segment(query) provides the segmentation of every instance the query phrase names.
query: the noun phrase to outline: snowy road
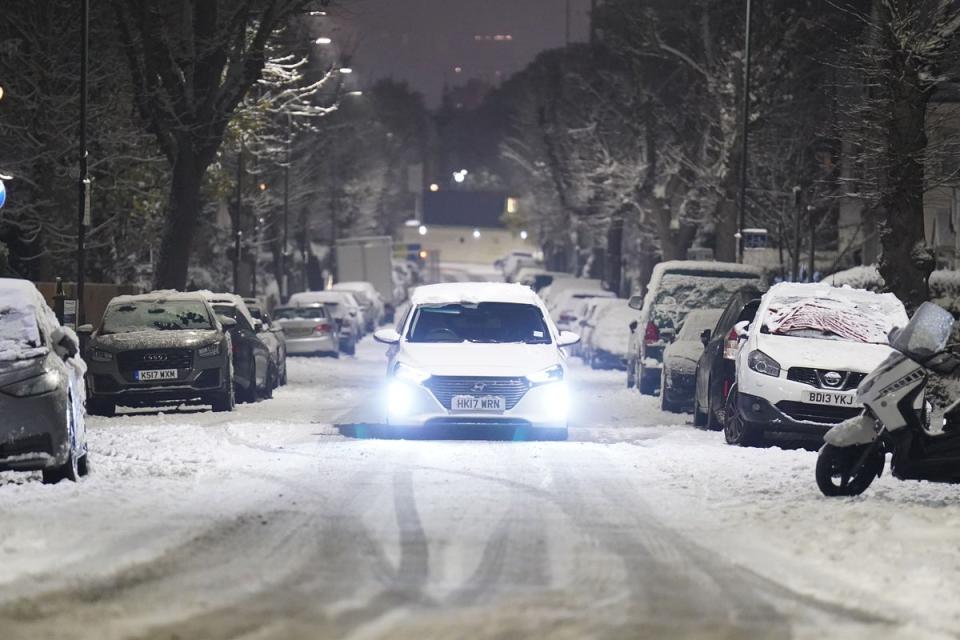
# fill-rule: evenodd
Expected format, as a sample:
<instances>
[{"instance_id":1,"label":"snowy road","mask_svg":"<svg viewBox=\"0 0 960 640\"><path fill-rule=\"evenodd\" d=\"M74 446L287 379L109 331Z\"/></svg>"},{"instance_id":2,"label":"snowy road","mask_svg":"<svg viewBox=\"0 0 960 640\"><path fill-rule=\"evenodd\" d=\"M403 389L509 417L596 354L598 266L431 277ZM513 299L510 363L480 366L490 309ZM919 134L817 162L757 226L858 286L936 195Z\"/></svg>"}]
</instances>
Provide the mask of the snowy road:
<instances>
[{"instance_id":1,"label":"snowy road","mask_svg":"<svg viewBox=\"0 0 960 640\"><path fill-rule=\"evenodd\" d=\"M367 428L337 429L369 412L384 363L382 346L363 342L356 359L291 361L289 385L272 400L241 408L233 415L186 412L93 420L90 433L94 474L80 485L42 486L35 477L0 473L0 639L26 638L734 638L947 638L960 631L960 493L955 488L899 483L885 476L862 499L827 501L816 492L813 452L727 448L719 434L700 432L622 387L622 375L574 367L577 415L570 442L538 442L374 439Z\"/></svg>"}]
</instances>

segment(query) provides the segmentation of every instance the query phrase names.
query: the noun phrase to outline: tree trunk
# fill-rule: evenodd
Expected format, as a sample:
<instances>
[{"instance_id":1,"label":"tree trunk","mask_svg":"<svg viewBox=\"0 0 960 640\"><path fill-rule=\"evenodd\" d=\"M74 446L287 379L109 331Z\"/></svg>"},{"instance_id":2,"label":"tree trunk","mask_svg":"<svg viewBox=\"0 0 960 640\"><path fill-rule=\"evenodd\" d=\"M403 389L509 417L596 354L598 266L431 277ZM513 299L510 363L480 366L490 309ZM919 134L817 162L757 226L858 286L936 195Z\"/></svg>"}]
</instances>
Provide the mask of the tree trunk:
<instances>
[{"instance_id":1,"label":"tree trunk","mask_svg":"<svg viewBox=\"0 0 960 640\"><path fill-rule=\"evenodd\" d=\"M934 266L934 258L925 243L923 209L924 169L922 163L927 144L926 129L926 112L929 93L920 79L920 70L916 66L916 61L904 52L897 50L890 34L885 44L890 52L884 63L887 76L897 79L889 84L887 114L885 155L883 159L880 206L883 217L880 226L880 240L882 248L879 269L888 289L898 297L911 311L929 298L928 280Z\"/></svg>"},{"instance_id":2,"label":"tree trunk","mask_svg":"<svg viewBox=\"0 0 960 640\"><path fill-rule=\"evenodd\" d=\"M186 284L188 267L197 220L201 206L201 187L206 168L191 144L187 141L181 141L176 158L172 168L172 182L158 263L155 275L155 286L159 289L175 289L182 290Z\"/></svg>"},{"instance_id":3,"label":"tree trunk","mask_svg":"<svg viewBox=\"0 0 960 640\"><path fill-rule=\"evenodd\" d=\"M624 207L620 207L613 213L607 232L607 243L605 273L605 279L609 290L618 295L623 295L622 288L623 260L624 214Z\"/></svg>"}]
</instances>

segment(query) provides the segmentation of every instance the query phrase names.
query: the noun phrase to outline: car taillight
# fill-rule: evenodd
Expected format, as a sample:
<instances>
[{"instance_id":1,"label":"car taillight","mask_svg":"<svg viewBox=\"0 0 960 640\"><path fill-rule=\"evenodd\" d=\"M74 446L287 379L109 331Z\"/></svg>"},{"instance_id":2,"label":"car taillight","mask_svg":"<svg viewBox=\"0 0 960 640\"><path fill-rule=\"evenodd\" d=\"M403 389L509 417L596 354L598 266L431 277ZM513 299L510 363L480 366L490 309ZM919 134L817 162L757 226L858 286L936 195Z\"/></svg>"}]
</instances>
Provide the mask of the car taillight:
<instances>
[{"instance_id":1,"label":"car taillight","mask_svg":"<svg viewBox=\"0 0 960 640\"><path fill-rule=\"evenodd\" d=\"M658 328L654 322L649 321L647 325L645 330L644 339L645 343L649 344L658 342L660 339L660 333Z\"/></svg>"},{"instance_id":2,"label":"car taillight","mask_svg":"<svg viewBox=\"0 0 960 640\"><path fill-rule=\"evenodd\" d=\"M736 356L739 345L739 338L735 329L731 329L726 338L724 345L723 357L726 359L732 360L736 359Z\"/></svg>"},{"instance_id":3,"label":"car taillight","mask_svg":"<svg viewBox=\"0 0 960 640\"><path fill-rule=\"evenodd\" d=\"M331 325L327 323L323 323L316 325L314 329L314 333L329 333L331 330Z\"/></svg>"}]
</instances>

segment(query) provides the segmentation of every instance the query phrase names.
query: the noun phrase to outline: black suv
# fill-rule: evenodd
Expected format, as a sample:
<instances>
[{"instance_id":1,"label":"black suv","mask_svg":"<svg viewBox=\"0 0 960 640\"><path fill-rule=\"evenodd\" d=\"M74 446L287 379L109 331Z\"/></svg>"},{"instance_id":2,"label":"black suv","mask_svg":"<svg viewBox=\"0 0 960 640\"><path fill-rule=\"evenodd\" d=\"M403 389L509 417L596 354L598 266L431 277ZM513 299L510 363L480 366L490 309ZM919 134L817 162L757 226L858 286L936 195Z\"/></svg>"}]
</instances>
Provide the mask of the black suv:
<instances>
[{"instance_id":1,"label":"black suv","mask_svg":"<svg viewBox=\"0 0 960 640\"><path fill-rule=\"evenodd\" d=\"M232 320L217 316L208 301L199 293L156 292L135 296L119 296L110 302L96 332L90 324L80 328L80 332L91 334L86 353L89 414L113 416L117 405L132 407L190 403L212 405L214 411L231 411L234 406L232 375L231 341L226 331L236 323Z\"/></svg>"}]
</instances>

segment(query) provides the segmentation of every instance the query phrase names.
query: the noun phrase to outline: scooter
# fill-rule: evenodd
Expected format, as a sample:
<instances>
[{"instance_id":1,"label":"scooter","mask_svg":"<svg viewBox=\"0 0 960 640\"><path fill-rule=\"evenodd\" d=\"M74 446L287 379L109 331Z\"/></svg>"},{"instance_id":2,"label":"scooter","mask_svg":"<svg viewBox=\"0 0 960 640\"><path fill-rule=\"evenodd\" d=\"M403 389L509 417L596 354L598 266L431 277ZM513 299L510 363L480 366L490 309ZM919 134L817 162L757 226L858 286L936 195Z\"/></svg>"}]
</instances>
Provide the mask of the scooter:
<instances>
[{"instance_id":1,"label":"scooter","mask_svg":"<svg viewBox=\"0 0 960 640\"><path fill-rule=\"evenodd\" d=\"M883 471L887 453L892 454L891 469L894 477L903 480L924 480L943 483L960 483L960 400L946 410L942 430L933 431L928 424L928 411L923 396L928 377L927 370L947 376L960 368L960 356L948 344L954 325L952 314L930 302L922 304L907 325L890 333L890 345L895 351L860 383L856 399L865 406L862 414L831 429L824 437L825 444L820 451L816 467L816 481L825 496L853 496L862 494Z\"/></svg>"}]
</instances>

